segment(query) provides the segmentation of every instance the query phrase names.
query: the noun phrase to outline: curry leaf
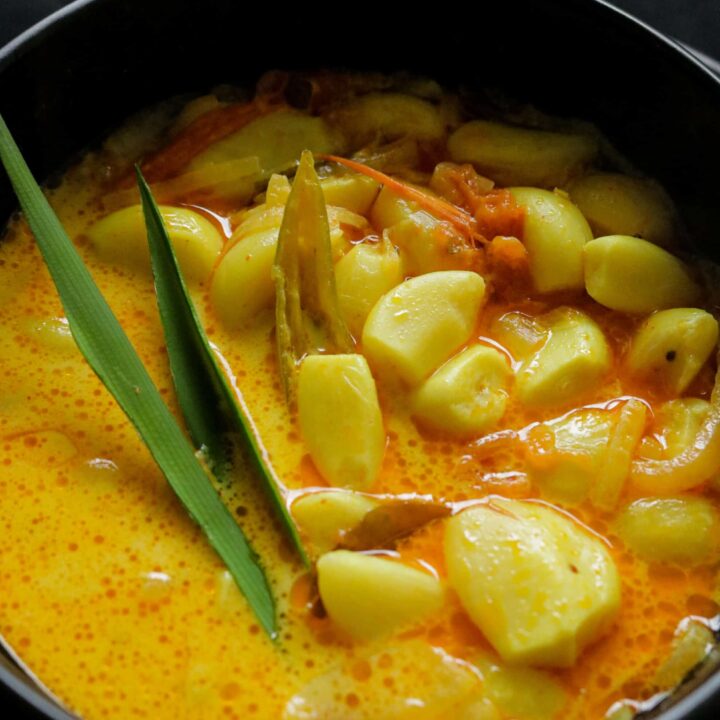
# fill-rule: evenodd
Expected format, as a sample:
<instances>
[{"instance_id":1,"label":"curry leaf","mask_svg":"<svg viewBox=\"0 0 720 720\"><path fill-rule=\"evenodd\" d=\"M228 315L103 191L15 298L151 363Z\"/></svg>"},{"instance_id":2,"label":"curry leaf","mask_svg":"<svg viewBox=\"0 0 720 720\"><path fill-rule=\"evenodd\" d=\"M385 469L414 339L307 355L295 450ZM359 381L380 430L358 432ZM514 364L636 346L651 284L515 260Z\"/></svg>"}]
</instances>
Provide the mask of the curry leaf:
<instances>
[{"instance_id":1,"label":"curry leaf","mask_svg":"<svg viewBox=\"0 0 720 720\"><path fill-rule=\"evenodd\" d=\"M0 156L58 291L74 338L86 360L111 393L135 427L171 486L190 514L201 527L213 547L225 563L264 628L271 637L276 637L275 607L267 579L248 541L217 493L188 441L162 399L135 351L29 170L4 121L0 115Z\"/></svg>"},{"instance_id":2,"label":"curry leaf","mask_svg":"<svg viewBox=\"0 0 720 720\"><path fill-rule=\"evenodd\" d=\"M207 339L184 282L160 211L140 170L136 168L147 231L158 303L165 335L171 370L180 405L193 440L199 448L205 448L214 471L220 478L231 461L226 442L229 434L235 432L239 433L276 511L293 543L306 565L307 559L295 525L284 501L279 480L270 464L267 452L254 432L250 418L239 397L230 386Z\"/></svg>"},{"instance_id":3,"label":"curry leaf","mask_svg":"<svg viewBox=\"0 0 720 720\"><path fill-rule=\"evenodd\" d=\"M285 208L279 234L273 273L276 286L276 341L282 378L288 400L293 398L297 368L304 355L321 351L340 352L352 352L354 343L339 309L331 247L329 222L324 194L316 172L312 152L305 150L302 155Z\"/></svg>"},{"instance_id":4,"label":"curry leaf","mask_svg":"<svg viewBox=\"0 0 720 720\"><path fill-rule=\"evenodd\" d=\"M414 532L428 523L451 514L451 508L447 505L430 499L418 497L410 499L399 498L382 504L367 513L356 527L343 536L341 547L352 550L365 550L381 548L394 548L396 541Z\"/></svg>"}]
</instances>

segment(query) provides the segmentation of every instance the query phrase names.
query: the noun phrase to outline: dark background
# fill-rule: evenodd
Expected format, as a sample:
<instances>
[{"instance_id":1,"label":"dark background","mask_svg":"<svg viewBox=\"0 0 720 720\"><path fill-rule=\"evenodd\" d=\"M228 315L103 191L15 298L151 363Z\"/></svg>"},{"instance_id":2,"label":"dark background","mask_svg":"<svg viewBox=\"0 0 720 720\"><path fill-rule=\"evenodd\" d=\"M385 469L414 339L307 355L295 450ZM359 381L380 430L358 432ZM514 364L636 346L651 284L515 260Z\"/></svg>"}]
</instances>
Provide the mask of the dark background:
<instances>
[{"instance_id":1,"label":"dark background","mask_svg":"<svg viewBox=\"0 0 720 720\"><path fill-rule=\"evenodd\" d=\"M615 0L614 4L678 40L707 55L720 61L720 0ZM0 0L0 47L39 20L68 4L70 0ZM8 693L0 688L0 720L25 720L33 716L24 711Z\"/></svg>"},{"instance_id":2,"label":"dark background","mask_svg":"<svg viewBox=\"0 0 720 720\"><path fill-rule=\"evenodd\" d=\"M720 0L615 0L613 4L633 14L666 33L715 58L720 59ZM0 47L42 17L68 4L70 0L0 0Z\"/></svg>"}]
</instances>

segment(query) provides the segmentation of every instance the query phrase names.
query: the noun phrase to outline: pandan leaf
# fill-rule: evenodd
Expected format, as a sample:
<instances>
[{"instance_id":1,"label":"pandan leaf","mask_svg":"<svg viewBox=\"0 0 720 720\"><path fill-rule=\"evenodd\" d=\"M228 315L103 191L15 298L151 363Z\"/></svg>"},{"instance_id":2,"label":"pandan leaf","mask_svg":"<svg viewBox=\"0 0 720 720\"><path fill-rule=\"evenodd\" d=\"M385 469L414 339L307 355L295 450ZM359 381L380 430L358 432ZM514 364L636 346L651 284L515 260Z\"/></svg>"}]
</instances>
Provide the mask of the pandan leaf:
<instances>
[{"instance_id":1,"label":"pandan leaf","mask_svg":"<svg viewBox=\"0 0 720 720\"><path fill-rule=\"evenodd\" d=\"M229 434L237 433L254 466L255 474L261 481L291 541L306 564L307 560L298 532L283 498L280 481L273 469L266 451L253 429L252 422L239 396L231 387L209 343L186 287L159 209L140 170L136 169L148 236L157 299L165 336L171 371L179 402L192 438L198 448L205 448L214 473L221 479L232 463L229 441Z\"/></svg>"}]
</instances>

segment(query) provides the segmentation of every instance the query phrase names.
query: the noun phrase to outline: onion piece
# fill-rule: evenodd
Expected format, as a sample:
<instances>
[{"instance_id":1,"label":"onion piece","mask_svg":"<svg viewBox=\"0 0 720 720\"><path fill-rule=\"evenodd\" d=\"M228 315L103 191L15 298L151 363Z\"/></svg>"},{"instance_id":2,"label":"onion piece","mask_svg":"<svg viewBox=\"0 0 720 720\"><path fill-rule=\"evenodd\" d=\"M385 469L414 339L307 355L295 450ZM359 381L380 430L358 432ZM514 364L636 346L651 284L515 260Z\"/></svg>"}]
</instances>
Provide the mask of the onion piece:
<instances>
[{"instance_id":1,"label":"onion piece","mask_svg":"<svg viewBox=\"0 0 720 720\"><path fill-rule=\"evenodd\" d=\"M615 508L622 493L631 465L631 459L634 451L644 433L646 416L646 407L640 399L632 398L625 403L608 443L604 464L595 483L592 487L590 493L591 500L594 506L603 510L610 511Z\"/></svg>"},{"instance_id":2,"label":"onion piece","mask_svg":"<svg viewBox=\"0 0 720 720\"><path fill-rule=\"evenodd\" d=\"M631 466L631 482L636 489L644 493L651 493L655 495L669 495L689 490L701 484L720 471L720 363L719 365L710 401L711 405L709 412L693 443L681 453L671 459L635 459Z\"/></svg>"}]
</instances>

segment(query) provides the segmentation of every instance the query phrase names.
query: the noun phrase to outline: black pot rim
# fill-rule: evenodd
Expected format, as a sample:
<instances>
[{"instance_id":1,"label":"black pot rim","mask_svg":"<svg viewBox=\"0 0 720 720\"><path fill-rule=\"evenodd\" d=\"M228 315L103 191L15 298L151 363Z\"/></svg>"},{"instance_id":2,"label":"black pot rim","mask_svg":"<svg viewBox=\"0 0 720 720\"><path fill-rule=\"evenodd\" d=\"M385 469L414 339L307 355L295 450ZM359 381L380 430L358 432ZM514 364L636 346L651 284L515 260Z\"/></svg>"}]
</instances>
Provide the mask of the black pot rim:
<instances>
[{"instance_id":1,"label":"black pot rim","mask_svg":"<svg viewBox=\"0 0 720 720\"><path fill-rule=\"evenodd\" d=\"M34 24L0 48L0 70L4 69L6 63L21 55L24 51L43 39L48 32L53 32L59 22L68 19L86 6L99 0L74 0L67 5L57 10Z\"/></svg>"},{"instance_id":2,"label":"black pot rim","mask_svg":"<svg viewBox=\"0 0 720 720\"><path fill-rule=\"evenodd\" d=\"M635 31L652 37L664 52L673 55L699 78L720 93L720 79L716 73L720 70L719 64L714 71L688 48L629 13L604 0L574 0L578 2L586 1L597 12L604 13L606 17L622 17L624 23L634 27ZM39 44L91 5L96 5L107 0L76 0L42 19L0 48L0 73L21 57L26 51ZM78 720L75 716L52 700L38 684L19 667L16 671L0 662L0 684L16 694L18 698L26 703L29 712L36 711L38 718L46 718L50 720ZM688 720L698 713L720 709L720 671L715 673L657 717L657 720Z\"/></svg>"}]
</instances>

